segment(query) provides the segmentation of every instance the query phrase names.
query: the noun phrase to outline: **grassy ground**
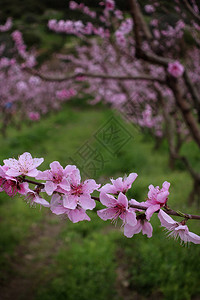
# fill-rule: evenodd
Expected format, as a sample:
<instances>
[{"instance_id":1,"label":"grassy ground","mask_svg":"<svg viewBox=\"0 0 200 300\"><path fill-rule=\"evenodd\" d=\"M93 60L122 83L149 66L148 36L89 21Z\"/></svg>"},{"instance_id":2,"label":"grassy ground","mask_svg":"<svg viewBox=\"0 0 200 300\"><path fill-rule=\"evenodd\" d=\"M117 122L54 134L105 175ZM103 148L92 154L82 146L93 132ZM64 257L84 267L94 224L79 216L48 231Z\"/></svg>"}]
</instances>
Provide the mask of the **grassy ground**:
<instances>
[{"instance_id":1,"label":"grassy ground","mask_svg":"<svg viewBox=\"0 0 200 300\"><path fill-rule=\"evenodd\" d=\"M185 247L180 246L178 242L168 240L160 227L156 215L152 219L154 234L151 240L140 234L131 239L124 238L119 225L115 227L108 222L104 222L98 218L94 212L89 213L93 222L83 222L74 224L50 214L44 209L32 209L21 199L12 199L1 193L0 198L0 240L1 250L0 266L3 271L0 276L2 285L3 299L19 299L50 300L59 299L76 300L95 299L99 300L112 299L168 299L172 300L197 299L200 292L199 286L200 274L198 267L200 260L200 253L198 244ZM84 174L96 178L98 182L106 182L108 178L135 172L139 175L128 195L142 202L147 194L149 184L160 185L166 180L171 182L169 206L191 213L197 213L197 206L187 207L187 197L192 186L189 176L180 168L173 172L168 168L167 151L164 144L158 151L153 150L153 142L150 137L141 135L132 125L127 124L118 116L107 110L67 106L60 113L50 115L39 123L22 128L21 132L16 132L13 128L9 130L7 139L1 139L0 160L10 157L16 157L27 150L37 157L44 157L45 161L41 167L44 171L53 160L58 160L63 166L74 161L79 164ZM197 160L197 148L188 146L194 163L199 167ZM189 221L190 230L200 234L198 221ZM86 146L102 156L87 156ZM114 127L115 138L110 137Z\"/></svg>"}]
</instances>

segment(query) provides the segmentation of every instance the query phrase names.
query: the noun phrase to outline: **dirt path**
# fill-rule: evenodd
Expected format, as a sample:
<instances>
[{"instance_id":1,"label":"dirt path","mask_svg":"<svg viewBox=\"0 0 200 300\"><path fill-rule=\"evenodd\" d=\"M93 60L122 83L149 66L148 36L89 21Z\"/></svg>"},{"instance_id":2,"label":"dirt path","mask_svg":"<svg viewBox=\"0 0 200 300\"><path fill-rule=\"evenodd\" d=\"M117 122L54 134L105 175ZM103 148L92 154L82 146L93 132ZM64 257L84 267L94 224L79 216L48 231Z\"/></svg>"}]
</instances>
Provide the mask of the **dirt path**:
<instances>
[{"instance_id":1,"label":"dirt path","mask_svg":"<svg viewBox=\"0 0 200 300\"><path fill-rule=\"evenodd\" d=\"M33 235L27 239L17 248L15 256L11 262L12 272L12 276L8 277L6 284L0 288L0 300L25 300L23 299L30 300L34 299L35 293L37 289L38 284L42 285L54 275L45 273L45 267L52 264L54 255L58 250L61 245L61 239L57 238L60 232L65 221L57 217L52 214L46 214L42 222L38 224L34 231Z\"/></svg>"}]
</instances>

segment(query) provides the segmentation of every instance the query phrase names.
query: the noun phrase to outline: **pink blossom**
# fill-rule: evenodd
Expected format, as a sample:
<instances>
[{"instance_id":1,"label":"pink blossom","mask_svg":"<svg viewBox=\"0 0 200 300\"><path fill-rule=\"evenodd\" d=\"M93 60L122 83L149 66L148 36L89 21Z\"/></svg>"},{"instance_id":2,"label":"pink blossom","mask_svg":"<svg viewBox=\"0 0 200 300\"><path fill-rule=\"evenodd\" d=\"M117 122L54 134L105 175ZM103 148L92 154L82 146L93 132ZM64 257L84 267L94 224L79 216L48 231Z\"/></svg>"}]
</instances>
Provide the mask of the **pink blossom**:
<instances>
[{"instance_id":1,"label":"pink blossom","mask_svg":"<svg viewBox=\"0 0 200 300\"><path fill-rule=\"evenodd\" d=\"M63 206L63 200L61 200L61 196L57 194L54 194L52 197L50 206L53 213L57 215L66 214L70 220L74 223L85 220L90 221L90 219L83 208L79 206L76 207L76 209L69 209Z\"/></svg>"},{"instance_id":2,"label":"pink blossom","mask_svg":"<svg viewBox=\"0 0 200 300\"><path fill-rule=\"evenodd\" d=\"M115 7L115 2L112 0L106 0L105 6L106 10L108 10L112 11Z\"/></svg>"},{"instance_id":3,"label":"pink blossom","mask_svg":"<svg viewBox=\"0 0 200 300\"><path fill-rule=\"evenodd\" d=\"M120 177L115 180L113 179L111 179L112 184L107 184L103 186L100 190L101 192L114 194L118 194L119 192L126 193L128 189L130 189L132 185L132 184L135 180L137 178L138 174L134 173L130 173L128 177L123 177L125 178Z\"/></svg>"},{"instance_id":4,"label":"pink blossom","mask_svg":"<svg viewBox=\"0 0 200 300\"><path fill-rule=\"evenodd\" d=\"M152 235L153 230L152 226L146 219L138 218L137 219L137 224L134 226L128 225L130 224L125 224L124 229L124 235L129 238L133 237L134 234L138 234L141 230L144 236L145 233L149 239Z\"/></svg>"},{"instance_id":5,"label":"pink blossom","mask_svg":"<svg viewBox=\"0 0 200 300\"><path fill-rule=\"evenodd\" d=\"M44 199L36 192L32 190L29 190L26 194L25 200L29 203L31 204L29 205L33 205L34 203L39 204L45 207L49 207L50 206L49 202L48 202Z\"/></svg>"},{"instance_id":6,"label":"pink blossom","mask_svg":"<svg viewBox=\"0 0 200 300\"><path fill-rule=\"evenodd\" d=\"M61 191L66 192L68 189L69 191L69 182L67 178L69 174L68 171L69 168L67 168L63 169L63 168L58 161L55 161L50 164L50 170L47 170L43 172L39 171L38 175L37 175L36 179L42 180L46 180L45 186L45 190L48 195L53 195L51 194L55 191L59 191L59 187L61 190Z\"/></svg>"},{"instance_id":7,"label":"pink blossom","mask_svg":"<svg viewBox=\"0 0 200 300\"><path fill-rule=\"evenodd\" d=\"M152 226L148 221L146 218L145 212L141 214L139 214L136 218L137 223L133 226L129 224L125 224L124 231L124 235L129 238L130 238L135 234L139 233L141 230L144 236L145 233L149 239L152 235L153 230ZM132 198L129 202L130 205L138 205L145 206L145 202L139 202L133 199ZM134 211L142 212L142 210L141 209L137 209L130 207L129 211L136 212Z\"/></svg>"},{"instance_id":8,"label":"pink blossom","mask_svg":"<svg viewBox=\"0 0 200 300\"><path fill-rule=\"evenodd\" d=\"M12 20L12 18L8 18L6 21L7 22L3 25L0 25L0 32L5 32L11 29L12 25L13 25Z\"/></svg>"},{"instance_id":9,"label":"pink blossom","mask_svg":"<svg viewBox=\"0 0 200 300\"><path fill-rule=\"evenodd\" d=\"M137 222L136 217L134 210L129 209L129 203L127 198L124 194L120 192L118 197L117 199L114 197L105 193L106 192L101 192L100 195L100 202L108 208L97 211L98 216L102 219L106 220L110 219L114 221L118 219L119 218L123 221L123 225L128 224L132 226L135 226Z\"/></svg>"},{"instance_id":10,"label":"pink blossom","mask_svg":"<svg viewBox=\"0 0 200 300\"><path fill-rule=\"evenodd\" d=\"M6 170L6 175L15 177L20 175L24 175L32 177L34 177L38 175L38 171L36 168L45 160L42 158L32 158L31 154L27 152L26 152L21 155L20 155L18 160L12 158L4 160L4 163L8 168L7 172Z\"/></svg>"},{"instance_id":11,"label":"pink blossom","mask_svg":"<svg viewBox=\"0 0 200 300\"><path fill-rule=\"evenodd\" d=\"M95 190L99 190L97 189L101 186L97 184L96 184L95 180L91 179L89 179L83 182L81 182L80 171L76 168L69 176L68 181L69 179L69 188L68 190L63 197L63 205L65 208L72 209L76 209L78 205L79 206L83 208L85 210L87 209L92 210L96 205L95 201L92 199L90 194Z\"/></svg>"},{"instance_id":12,"label":"pink blossom","mask_svg":"<svg viewBox=\"0 0 200 300\"><path fill-rule=\"evenodd\" d=\"M184 66L177 61L173 62L168 64L168 71L172 76L177 78L182 76L184 72Z\"/></svg>"},{"instance_id":13,"label":"pink blossom","mask_svg":"<svg viewBox=\"0 0 200 300\"><path fill-rule=\"evenodd\" d=\"M144 8L147 13L151 14L151 13L155 12L155 10L154 6L150 5L145 5L145 7Z\"/></svg>"},{"instance_id":14,"label":"pink blossom","mask_svg":"<svg viewBox=\"0 0 200 300\"><path fill-rule=\"evenodd\" d=\"M170 232L168 236L177 239L180 237L181 240L185 243L191 242L196 244L200 244L200 236L197 235L189 231L188 227L184 223L184 221L179 223L175 221L166 213L161 209L158 214L158 218L160 219L161 225L162 226L164 227Z\"/></svg>"},{"instance_id":15,"label":"pink blossom","mask_svg":"<svg viewBox=\"0 0 200 300\"><path fill-rule=\"evenodd\" d=\"M57 91L56 94L57 98L61 100L66 99L66 100L71 98L72 97L76 95L76 91L73 89L71 88L68 90L65 89Z\"/></svg>"},{"instance_id":16,"label":"pink blossom","mask_svg":"<svg viewBox=\"0 0 200 300\"><path fill-rule=\"evenodd\" d=\"M14 196L18 193L24 195L28 192L29 188L28 187L28 183L24 182L25 183L21 183L15 178L13 178L7 175L6 174L9 168L8 167L4 165L5 166L0 166L0 187L1 185L0 191L5 191L10 197Z\"/></svg>"},{"instance_id":17,"label":"pink blossom","mask_svg":"<svg viewBox=\"0 0 200 300\"><path fill-rule=\"evenodd\" d=\"M29 119L33 121L37 121L40 120L40 114L37 112L30 112L28 115Z\"/></svg>"},{"instance_id":18,"label":"pink blossom","mask_svg":"<svg viewBox=\"0 0 200 300\"><path fill-rule=\"evenodd\" d=\"M155 211L159 210L162 206L164 206L167 200L169 195L169 191L170 183L166 181L165 181L162 186L162 188L160 191L159 186L153 187L155 186L151 185L149 187L148 198L146 202L145 201L145 206L147 206L146 215L147 220L149 220Z\"/></svg>"}]
</instances>

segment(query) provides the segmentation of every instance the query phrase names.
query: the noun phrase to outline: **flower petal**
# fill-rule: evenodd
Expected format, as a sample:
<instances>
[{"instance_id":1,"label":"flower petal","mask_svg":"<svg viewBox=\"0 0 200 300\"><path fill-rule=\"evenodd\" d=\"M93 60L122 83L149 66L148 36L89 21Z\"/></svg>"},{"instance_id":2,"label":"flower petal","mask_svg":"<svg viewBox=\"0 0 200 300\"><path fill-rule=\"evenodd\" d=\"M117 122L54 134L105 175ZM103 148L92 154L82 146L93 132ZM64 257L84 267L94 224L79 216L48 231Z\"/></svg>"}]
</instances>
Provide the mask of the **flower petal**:
<instances>
[{"instance_id":1,"label":"flower petal","mask_svg":"<svg viewBox=\"0 0 200 300\"><path fill-rule=\"evenodd\" d=\"M136 225L134 226L130 226L129 224L125 224L124 229L124 235L129 238L130 238L135 234L139 233L142 229L142 226L140 220L138 220Z\"/></svg>"},{"instance_id":2,"label":"flower petal","mask_svg":"<svg viewBox=\"0 0 200 300\"><path fill-rule=\"evenodd\" d=\"M117 201L118 203L124 206L125 209L129 208L128 207L128 200L126 196L121 192L120 191Z\"/></svg>"},{"instance_id":3,"label":"flower petal","mask_svg":"<svg viewBox=\"0 0 200 300\"><path fill-rule=\"evenodd\" d=\"M160 205L158 204L154 205L152 205L148 207L145 213L147 221L148 219L149 221L154 212L160 209Z\"/></svg>"},{"instance_id":4,"label":"flower petal","mask_svg":"<svg viewBox=\"0 0 200 300\"><path fill-rule=\"evenodd\" d=\"M161 225L169 230L173 229L174 225L176 225L176 222L166 213L161 209L160 210L158 214L158 217L161 223Z\"/></svg>"},{"instance_id":5,"label":"flower petal","mask_svg":"<svg viewBox=\"0 0 200 300\"><path fill-rule=\"evenodd\" d=\"M104 205L108 207L112 207L116 205L117 205L117 201L114 197L103 192L101 192L100 195L100 202Z\"/></svg>"},{"instance_id":6,"label":"flower petal","mask_svg":"<svg viewBox=\"0 0 200 300\"><path fill-rule=\"evenodd\" d=\"M116 209L112 208L108 208L104 209L97 211L98 216L103 220L105 221L109 219L113 219L114 218L116 213Z\"/></svg>"},{"instance_id":7,"label":"flower petal","mask_svg":"<svg viewBox=\"0 0 200 300\"><path fill-rule=\"evenodd\" d=\"M91 195L82 194L84 195L80 195L79 200L79 202L82 208L86 210L89 209L89 210L93 210L96 205L96 202L89 196Z\"/></svg>"},{"instance_id":8,"label":"flower petal","mask_svg":"<svg viewBox=\"0 0 200 300\"><path fill-rule=\"evenodd\" d=\"M144 221L144 225L143 223L142 229L143 235L146 234L148 238L152 237L152 234L153 230L152 226L148 221Z\"/></svg>"},{"instance_id":9,"label":"flower petal","mask_svg":"<svg viewBox=\"0 0 200 300\"><path fill-rule=\"evenodd\" d=\"M75 209L77 206L78 197L70 195L64 195L63 198L63 206L66 208L71 209Z\"/></svg>"}]
</instances>

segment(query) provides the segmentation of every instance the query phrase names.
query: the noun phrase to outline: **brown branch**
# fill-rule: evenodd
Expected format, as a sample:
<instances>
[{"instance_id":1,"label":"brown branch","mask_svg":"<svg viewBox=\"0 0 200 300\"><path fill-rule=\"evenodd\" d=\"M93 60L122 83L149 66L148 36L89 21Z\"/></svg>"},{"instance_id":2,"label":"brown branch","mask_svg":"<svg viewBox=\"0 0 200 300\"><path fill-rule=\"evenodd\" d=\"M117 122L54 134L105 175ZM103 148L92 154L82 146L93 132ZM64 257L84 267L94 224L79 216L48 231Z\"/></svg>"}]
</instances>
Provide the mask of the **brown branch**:
<instances>
[{"instance_id":1,"label":"brown branch","mask_svg":"<svg viewBox=\"0 0 200 300\"><path fill-rule=\"evenodd\" d=\"M113 80L130 81L137 80L154 81L158 82L161 84L166 84L166 81L162 79L154 77L151 76L146 74L142 74L135 76L118 76L102 74L84 73L84 72L71 75L72 76L54 77L47 76L35 70L26 69L26 71L35 75L41 78L42 80L46 81L59 82L71 80L75 79L80 76L84 76L84 77L101 79L108 80Z\"/></svg>"},{"instance_id":2,"label":"brown branch","mask_svg":"<svg viewBox=\"0 0 200 300\"><path fill-rule=\"evenodd\" d=\"M200 119L200 98L196 89L191 80L187 71L186 69L183 75L183 77L188 88L189 92L190 92L194 102L194 104L198 112L199 116L199 121Z\"/></svg>"},{"instance_id":3,"label":"brown branch","mask_svg":"<svg viewBox=\"0 0 200 300\"><path fill-rule=\"evenodd\" d=\"M190 131L190 132L198 146L200 147L200 130L195 118L192 113L192 109L190 105L183 97L182 93L178 80L177 80L174 78L169 78L169 85L172 90L173 93L176 101L176 103L179 108L180 109L184 119Z\"/></svg>"},{"instance_id":4,"label":"brown branch","mask_svg":"<svg viewBox=\"0 0 200 300\"><path fill-rule=\"evenodd\" d=\"M194 17L199 21L200 21L200 16L194 11L192 7L188 2L187 0L183 0L183 2L185 6L192 15Z\"/></svg>"}]
</instances>

